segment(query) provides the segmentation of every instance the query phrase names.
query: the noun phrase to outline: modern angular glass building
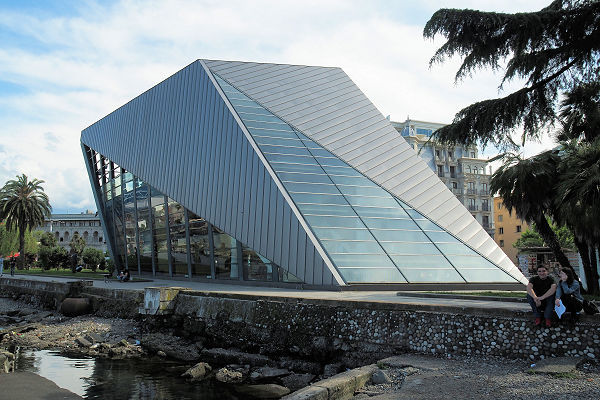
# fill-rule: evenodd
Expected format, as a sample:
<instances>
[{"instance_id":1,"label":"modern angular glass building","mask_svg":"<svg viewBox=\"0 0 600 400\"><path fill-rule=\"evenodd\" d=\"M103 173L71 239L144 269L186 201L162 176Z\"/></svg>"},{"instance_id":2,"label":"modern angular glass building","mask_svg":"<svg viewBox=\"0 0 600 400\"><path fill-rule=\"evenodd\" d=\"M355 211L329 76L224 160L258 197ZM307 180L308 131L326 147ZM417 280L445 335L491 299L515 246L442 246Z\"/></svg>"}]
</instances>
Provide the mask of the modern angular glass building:
<instances>
[{"instance_id":1,"label":"modern angular glass building","mask_svg":"<svg viewBox=\"0 0 600 400\"><path fill-rule=\"evenodd\" d=\"M527 283L521 273L470 214L342 70L338 68L205 60L198 60L82 131L81 143L96 202L105 227L108 246L117 265L137 273L205 279L305 284L311 287L340 287L358 284L418 284Z\"/></svg>"}]
</instances>

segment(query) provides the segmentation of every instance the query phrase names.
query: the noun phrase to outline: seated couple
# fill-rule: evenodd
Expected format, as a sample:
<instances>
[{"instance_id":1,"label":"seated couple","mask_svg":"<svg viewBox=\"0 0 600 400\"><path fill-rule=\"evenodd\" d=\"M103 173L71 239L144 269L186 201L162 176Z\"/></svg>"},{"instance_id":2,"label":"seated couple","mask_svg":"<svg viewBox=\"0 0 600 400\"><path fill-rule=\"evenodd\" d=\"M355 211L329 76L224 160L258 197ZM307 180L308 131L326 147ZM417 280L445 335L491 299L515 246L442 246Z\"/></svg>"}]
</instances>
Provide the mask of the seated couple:
<instances>
[{"instance_id":1,"label":"seated couple","mask_svg":"<svg viewBox=\"0 0 600 400\"><path fill-rule=\"evenodd\" d=\"M551 327L552 323L552 314L554 310L554 305L558 306L561 300L571 316L571 322L575 322L577 317L577 312L581 311L583 304L583 297L580 292L580 286L578 281L574 279L573 273L569 268L564 268L560 271L558 285L555 283L553 278L549 276L547 267L542 265L537 268L537 276L530 278L527 288L527 299L531 307L535 317L535 325L540 326L544 317L546 327Z\"/></svg>"},{"instance_id":2,"label":"seated couple","mask_svg":"<svg viewBox=\"0 0 600 400\"><path fill-rule=\"evenodd\" d=\"M117 277L120 281L125 282L129 281L132 278L128 269L125 270L120 272Z\"/></svg>"}]
</instances>

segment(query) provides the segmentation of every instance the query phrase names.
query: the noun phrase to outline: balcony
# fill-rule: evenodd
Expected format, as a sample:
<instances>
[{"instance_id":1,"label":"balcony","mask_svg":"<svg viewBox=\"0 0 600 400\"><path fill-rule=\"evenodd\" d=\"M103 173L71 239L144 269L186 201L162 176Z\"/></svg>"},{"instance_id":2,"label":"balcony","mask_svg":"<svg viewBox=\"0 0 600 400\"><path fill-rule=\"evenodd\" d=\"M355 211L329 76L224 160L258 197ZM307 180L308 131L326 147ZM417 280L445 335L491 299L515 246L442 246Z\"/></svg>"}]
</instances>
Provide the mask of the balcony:
<instances>
[{"instance_id":1,"label":"balcony","mask_svg":"<svg viewBox=\"0 0 600 400\"><path fill-rule=\"evenodd\" d=\"M471 211L478 211L478 206L476 205L468 205L468 210Z\"/></svg>"},{"instance_id":2,"label":"balcony","mask_svg":"<svg viewBox=\"0 0 600 400\"><path fill-rule=\"evenodd\" d=\"M477 189L467 189L467 194L472 195L477 195L478 192Z\"/></svg>"},{"instance_id":3,"label":"balcony","mask_svg":"<svg viewBox=\"0 0 600 400\"><path fill-rule=\"evenodd\" d=\"M456 195L463 195L464 191L462 188L451 188L452 192Z\"/></svg>"},{"instance_id":4,"label":"balcony","mask_svg":"<svg viewBox=\"0 0 600 400\"><path fill-rule=\"evenodd\" d=\"M481 189L480 192L481 195L484 196L490 196L490 191L486 189Z\"/></svg>"},{"instance_id":5,"label":"balcony","mask_svg":"<svg viewBox=\"0 0 600 400\"><path fill-rule=\"evenodd\" d=\"M482 204L481 209L483 211L491 211L491 207L490 206L486 204Z\"/></svg>"}]
</instances>

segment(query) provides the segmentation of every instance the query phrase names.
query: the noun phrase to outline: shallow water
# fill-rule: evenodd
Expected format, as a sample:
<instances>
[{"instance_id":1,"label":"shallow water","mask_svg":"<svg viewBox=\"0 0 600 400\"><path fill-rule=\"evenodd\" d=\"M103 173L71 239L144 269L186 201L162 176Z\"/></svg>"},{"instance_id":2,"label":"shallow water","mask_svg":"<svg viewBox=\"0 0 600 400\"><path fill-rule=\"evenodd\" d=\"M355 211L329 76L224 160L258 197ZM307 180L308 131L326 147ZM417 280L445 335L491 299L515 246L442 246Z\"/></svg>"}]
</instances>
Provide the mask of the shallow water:
<instances>
[{"instance_id":1,"label":"shallow water","mask_svg":"<svg viewBox=\"0 0 600 400\"><path fill-rule=\"evenodd\" d=\"M189 399L222 400L242 398L233 393L230 387L210 381L191 384L179 376L190 366L161 359L127 360L117 360L98 358L71 357L55 351L20 349L16 351L15 370L33 372L54 382L59 386L79 395L86 399Z\"/></svg>"}]
</instances>

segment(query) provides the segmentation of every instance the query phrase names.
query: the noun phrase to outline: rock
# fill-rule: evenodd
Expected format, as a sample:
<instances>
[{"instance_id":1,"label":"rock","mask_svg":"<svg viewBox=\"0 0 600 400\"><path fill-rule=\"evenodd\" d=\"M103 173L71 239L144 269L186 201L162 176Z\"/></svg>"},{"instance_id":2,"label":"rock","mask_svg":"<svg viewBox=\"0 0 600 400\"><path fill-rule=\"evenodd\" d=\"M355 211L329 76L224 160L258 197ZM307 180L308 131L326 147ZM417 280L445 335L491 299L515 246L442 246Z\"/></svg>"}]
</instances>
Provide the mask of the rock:
<instances>
[{"instance_id":1,"label":"rock","mask_svg":"<svg viewBox=\"0 0 600 400\"><path fill-rule=\"evenodd\" d=\"M186 378L190 378L191 381L198 381L203 379L212 371L212 367L208 364L203 362L200 362L182 374L181 376Z\"/></svg>"},{"instance_id":2,"label":"rock","mask_svg":"<svg viewBox=\"0 0 600 400\"><path fill-rule=\"evenodd\" d=\"M122 347L127 347L131 344L125 339L121 339L123 340L119 341L118 345Z\"/></svg>"},{"instance_id":3,"label":"rock","mask_svg":"<svg viewBox=\"0 0 600 400\"><path fill-rule=\"evenodd\" d=\"M140 342L141 346L148 350L151 353L157 353L161 351L166 355L171 358L187 362L198 362L200 359L200 355L196 346L182 340L171 335L157 334L151 334L146 337Z\"/></svg>"},{"instance_id":4,"label":"rock","mask_svg":"<svg viewBox=\"0 0 600 400\"><path fill-rule=\"evenodd\" d=\"M75 339L75 343L77 344L81 347L86 347L88 348L92 346L92 343L85 338L83 337L79 337Z\"/></svg>"},{"instance_id":5,"label":"rock","mask_svg":"<svg viewBox=\"0 0 600 400\"><path fill-rule=\"evenodd\" d=\"M226 368L222 368L217 371L217 372L215 376L216 379L221 382L226 383L239 383L243 380L243 376L241 372L237 371L232 371Z\"/></svg>"},{"instance_id":6,"label":"rock","mask_svg":"<svg viewBox=\"0 0 600 400\"><path fill-rule=\"evenodd\" d=\"M13 371L14 371L14 358L15 358L14 354L7 351L3 350L0 349L0 374L3 373L9 373Z\"/></svg>"},{"instance_id":7,"label":"rock","mask_svg":"<svg viewBox=\"0 0 600 400\"><path fill-rule=\"evenodd\" d=\"M283 385L293 391L303 388L308 386L315 377L315 375L310 373L300 374L292 373L291 375L285 376L281 378Z\"/></svg>"},{"instance_id":8,"label":"rock","mask_svg":"<svg viewBox=\"0 0 600 400\"><path fill-rule=\"evenodd\" d=\"M90 300L87 298L66 298L62 303L60 308L60 312L64 315L69 317L73 317L83 315L90 313L91 309Z\"/></svg>"},{"instance_id":9,"label":"rock","mask_svg":"<svg viewBox=\"0 0 600 400\"><path fill-rule=\"evenodd\" d=\"M156 353L159 357L163 357L163 358L167 357L167 355L164 351L160 350Z\"/></svg>"},{"instance_id":10,"label":"rock","mask_svg":"<svg viewBox=\"0 0 600 400\"><path fill-rule=\"evenodd\" d=\"M276 378L285 376L290 374L290 371L286 369L266 367L262 367L255 370L250 374L250 378L254 381L268 380Z\"/></svg>"},{"instance_id":11,"label":"rock","mask_svg":"<svg viewBox=\"0 0 600 400\"><path fill-rule=\"evenodd\" d=\"M99 343L101 343L105 342L105 338L102 336L94 332L86 334L85 337L85 339L94 344Z\"/></svg>"},{"instance_id":12,"label":"rock","mask_svg":"<svg viewBox=\"0 0 600 400\"><path fill-rule=\"evenodd\" d=\"M238 393L260 399L278 399L290 393L290 390L287 388L279 385L273 384L260 384L256 385L243 385L235 387L235 389Z\"/></svg>"},{"instance_id":13,"label":"rock","mask_svg":"<svg viewBox=\"0 0 600 400\"><path fill-rule=\"evenodd\" d=\"M332 364L326 364L323 370L323 378L328 378L335 375L340 371L342 367L341 363L336 363Z\"/></svg>"},{"instance_id":14,"label":"rock","mask_svg":"<svg viewBox=\"0 0 600 400\"><path fill-rule=\"evenodd\" d=\"M570 373L575 372L578 364L582 362L582 359L573 357L559 357L555 358L547 358L539 361L532 369L533 372L538 373L557 374L566 373Z\"/></svg>"},{"instance_id":15,"label":"rock","mask_svg":"<svg viewBox=\"0 0 600 400\"><path fill-rule=\"evenodd\" d=\"M385 371L378 369L372 374L371 381L375 384L387 384L391 383L391 381L389 377Z\"/></svg>"},{"instance_id":16,"label":"rock","mask_svg":"<svg viewBox=\"0 0 600 400\"><path fill-rule=\"evenodd\" d=\"M246 353L234 350L218 348L211 349L205 349L200 352L202 359L214 364L247 364L254 367L259 366L264 366L270 364L271 360L267 357L263 355L257 354Z\"/></svg>"},{"instance_id":17,"label":"rock","mask_svg":"<svg viewBox=\"0 0 600 400\"><path fill-rule=\"evenodd\" d=\"M309 361L291 359L283 360L278 363L279 368L285 368L292 371L299 372L308 373L316 375L320 374L321 370L321 367L319 363Z\"/></svg>"},{"instance_id":18,"label":"rock","mask_svg":"<svg viewBox=\"0 0 600 400\"><path fill-rule=\"evenodd\" d=\"M414 354L404 354L404 355L389 357L378 362L378 365L383 365L394 368L414 367L426 371L435 371L445 369L448 365L448 361L433 357Z\"/></svg>"}]
</instances>

